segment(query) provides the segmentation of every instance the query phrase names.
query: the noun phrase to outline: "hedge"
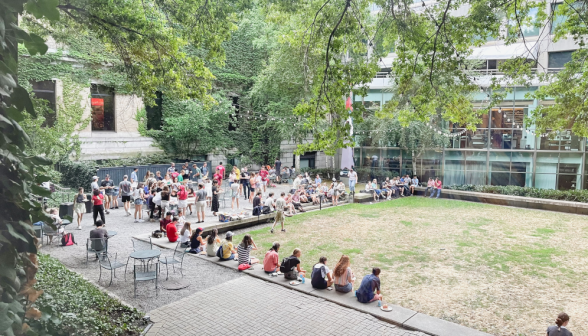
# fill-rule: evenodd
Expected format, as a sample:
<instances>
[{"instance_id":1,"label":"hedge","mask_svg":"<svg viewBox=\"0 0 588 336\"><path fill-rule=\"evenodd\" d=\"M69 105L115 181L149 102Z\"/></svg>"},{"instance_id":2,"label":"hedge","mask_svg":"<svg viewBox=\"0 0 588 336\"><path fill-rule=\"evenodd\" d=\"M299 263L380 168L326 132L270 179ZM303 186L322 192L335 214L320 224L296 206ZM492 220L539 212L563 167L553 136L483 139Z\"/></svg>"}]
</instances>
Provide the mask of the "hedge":
<instances>
[{"instance_id":1,"label":"hedge","mask_svg":"<svg viewBox=\"0 0 588 336\"><path fill-rule=\"evenodd\" d=\"M557 200L561 200L577 202L588 203L588 190L562 190L544 189L527 187L513 186L500 186L478 185L452 185L443 187L445 189L468 191L508 195Z\"/></svg>"},{"instance_id":2,"label":"hedge","mask_svg":"<svg viewBox=\"0 0 588 336\"><path fill-rule=\"evenodd\" d=\"M77 188L82 187L84 188L85 192L91 192L91 186L92 178L96 173L96 167L90 163L67 161L62 161L56 165L56 169L61 173L61 182L64 187L68 187L77 192Z\"/></svg>"},{"instance_id":3,"label":"hedge","mask_svg":"<svg viewBox=\"0 0 588 336\"><path fill-rule=\"evenodd\" d=\"M103 292L76 273L69 270L57 260L45 254L39 254L39 270L36 277L38 281L34 288L45 291L33 305L43 313L41 319L28 321L30 328L39 335L82 335L86 336L101 335L139 335L144 328L144 323L142 319L142 314L135 309L127 306Z\"/></svg>"}]
</instances>

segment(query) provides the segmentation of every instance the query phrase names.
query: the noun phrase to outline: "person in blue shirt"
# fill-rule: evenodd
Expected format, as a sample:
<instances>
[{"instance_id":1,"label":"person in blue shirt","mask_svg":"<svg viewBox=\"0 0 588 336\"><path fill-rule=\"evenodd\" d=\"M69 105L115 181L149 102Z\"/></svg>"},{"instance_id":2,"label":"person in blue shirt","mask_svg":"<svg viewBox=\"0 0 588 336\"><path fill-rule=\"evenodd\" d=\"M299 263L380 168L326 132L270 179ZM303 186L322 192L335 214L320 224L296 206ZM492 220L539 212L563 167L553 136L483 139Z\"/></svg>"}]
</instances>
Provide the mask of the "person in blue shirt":
<instances>
[{"instance_id":1,"label":"person in blue shirt","mask_svg":"<svg viewBox=\"0 0 588 336\"><path fill-rule=\"evenodd\" d=\"M410 189L412 195L414 195L415 191L415 187L418 186L419 181L416 175L415 175L411 182Z\"/></svg>"},{"instance_id":2,"label":"person in blue shirt","mask_svg":"<svg viewBox=\"0 0 588 336\"><path fill-rule=\"evenodd\" d=\"M317 174L315 179L315 183L317 186L321 184L322 183L322 179L321 179L319 174Z\"/></svg>"},{"instance_id":3,"label":"person in blue shirt","mask_svg":"<svg viewBox=\"0 0 588 336\"><path fill-rule=\"evenodd\" d=\"M137 176L138 168L133 168L133 172L131 174L131 184L134 185L138 183L138 178Z\"/></svg>"},{"instance_id":4,"label":"person in blue shirt","mask_svg":"<svg viewBox=\"0 0 588 336\"><path fill-rule=\"evenodd\" d=\"M381 271L379 268L373 268L372 273L364 277L359 288L356 292L356 296L359 302L364 303L368 303L379 300L382 300L382 296L380 290L380 282L379 275Z\"/></svg>"}]
</instances>

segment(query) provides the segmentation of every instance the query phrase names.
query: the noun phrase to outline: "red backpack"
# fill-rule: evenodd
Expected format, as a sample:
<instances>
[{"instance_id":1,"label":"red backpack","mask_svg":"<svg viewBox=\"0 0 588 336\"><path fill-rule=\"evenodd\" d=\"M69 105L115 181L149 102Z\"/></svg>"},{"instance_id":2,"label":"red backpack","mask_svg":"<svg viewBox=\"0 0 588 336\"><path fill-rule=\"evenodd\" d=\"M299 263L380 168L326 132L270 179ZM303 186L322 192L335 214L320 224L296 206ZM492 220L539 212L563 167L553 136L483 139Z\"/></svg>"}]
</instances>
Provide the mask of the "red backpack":
<instances>
[{"instance_id":1,"label":"red backpack","mask_svg":"<svg viewBox=\"0 0 588 336\"><path fill-rule=\"evenodd\" d=\"M76 244L75 241L73 234L69 233L67 233L62 236L61 243L62 246L70 246Z\"/></svg>"}]
</instances>

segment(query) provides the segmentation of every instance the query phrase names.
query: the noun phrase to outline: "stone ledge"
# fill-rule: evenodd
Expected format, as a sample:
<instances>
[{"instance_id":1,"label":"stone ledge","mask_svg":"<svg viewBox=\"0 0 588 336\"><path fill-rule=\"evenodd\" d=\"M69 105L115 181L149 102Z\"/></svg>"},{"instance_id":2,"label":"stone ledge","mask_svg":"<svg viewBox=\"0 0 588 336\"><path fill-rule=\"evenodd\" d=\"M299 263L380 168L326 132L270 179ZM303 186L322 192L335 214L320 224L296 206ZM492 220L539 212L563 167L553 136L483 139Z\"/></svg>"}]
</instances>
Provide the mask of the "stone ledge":
<instances>
[{"instance_id":1,"label":"stone ledge","mask_svg":"<svg viewBox=\"0 0 588 336\"><path fill-rule=\"evenodd\" d=\"M441 198L451 199L506 206L553 211L584 215L588 215L588 203L556 200L535 198L517 196L465 191L446 189L442 189ZM423 195L426 188L422 187L416 187L416 195Z\"/></svg>"},{"instance_id":2,"label":"stone ledge","mask_svg":"<svg viewBox=\"0 0 588 336\"><path fill-rule=\"evenodd\" d=\"M424 332L431 335L438 336L491 336L491 334L486 333L444 320L432 317L421 313L416 313L401 325L405 328Z\"/></svg>"}]
</instances>

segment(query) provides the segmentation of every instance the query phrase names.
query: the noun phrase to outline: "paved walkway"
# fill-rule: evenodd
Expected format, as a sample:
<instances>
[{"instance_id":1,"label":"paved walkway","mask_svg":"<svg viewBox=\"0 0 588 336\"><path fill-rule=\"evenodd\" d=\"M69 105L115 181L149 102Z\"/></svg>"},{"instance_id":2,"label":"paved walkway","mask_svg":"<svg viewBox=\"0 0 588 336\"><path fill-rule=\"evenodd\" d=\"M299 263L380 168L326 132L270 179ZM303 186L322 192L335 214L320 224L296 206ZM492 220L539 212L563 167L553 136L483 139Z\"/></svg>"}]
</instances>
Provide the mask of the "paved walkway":
<instances>
[{"instance_id":1,"label":"paved walkway","mask_svg":"<svg viewBox=\"0 0 588 336\"><path fill-rule=\"evenodd\" d=\"M178 281L188 283L189 287L177 290L165 290L165 267L162 268L161 286L156 295L154 283L139 283L136 299L133 292L132 267L128 270L126 282L123 269L119 270L113 284L109 287L110 273L104 272L99 283L99 266L93 255L86 265L86 241L93 226L92 214L85 214L82 224L83 230L75 230L75 222L66 230L74 234L77 245L65 247L55 245L42 247L41 251L59 259L63 264L127 303L148 314L157 324L150 334L174 335L243 334L294 334L298 335L319 334L360 334L420 336L424 333L409 331L381 321L368 314L340 306L331 302L255 278L195 256L187 256L184 260L184 277L170 272L170 283ZM121 208L106 215L106 229L117 231L117 235L109 239L109 253L113 259L117 254L118 261L125 262L132 250L131 237L145 235L160 227L156 222L134 223L132 216L126 216ZM219 221L208 211L204 227L216 225ZM143 242L135 241L137 249L148 249L149 245ZM270 189L276 193L289 188L285 185ZM171 256L173 251L162 248L162 256ZM196 222L196 215L188 215L186 220ZM244 207L251 207L247 201Z\"/></svg>"},{"instance_id":2,"label":"paved walkway","mask_svg":"<svg viewBox=\"0 0 588 336\"><path fill-rule=\"evenodd\" d=\"M146 335L150 336L221 335L231 334L240 335L360 335L425 336L425 334L403 329L379 320L368 314L361 313L312 296L302 294L284 287L249 277L241 277L196 293L186 298L151 311L150 317L154 324Z\"/></svg>"}]
</instances>

